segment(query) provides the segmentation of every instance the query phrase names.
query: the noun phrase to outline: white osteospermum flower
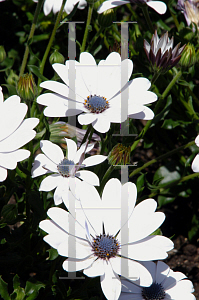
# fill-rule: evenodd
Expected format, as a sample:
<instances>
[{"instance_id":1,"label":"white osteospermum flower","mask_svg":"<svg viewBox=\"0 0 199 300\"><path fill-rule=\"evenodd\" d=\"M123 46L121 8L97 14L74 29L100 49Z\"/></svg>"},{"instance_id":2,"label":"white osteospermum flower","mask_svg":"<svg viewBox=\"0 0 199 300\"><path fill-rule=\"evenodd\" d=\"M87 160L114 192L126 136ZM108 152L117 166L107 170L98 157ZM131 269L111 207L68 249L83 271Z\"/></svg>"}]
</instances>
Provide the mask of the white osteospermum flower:
<instances>
[{"instance_id":1,"label":"white osteospermum flower","mask_svg":"<svg viewBox=\"0 0 199 300\"><path fill-rule=\"evenodd\" d=\"M63 1L64 0L45 0L43 8L45 16L46 15L48 15L52 10L55 15L58 11L60 11ZM65 5L64 7L64 11L68 14L70 14L74 8L77 3L78 3L78 9L84 9L87 5L87 4L86 0L67 0ZM34 2L38 2L38 0L33 0Z\"/></svg>"},{"instance_id":2,"label":"white osteospermum flower","mask_svg":"<svg viewBox=\"0 0 199 300\"><path fill-rule=\"evenodd\" d=\"M153 8L156 12L160 14L164 14L166 12L167 8L166 4L164 2L160 1L141 0L140 0L107 0L102 3L98 9L97 13L98 12L100 14L109 9L113 8L129 3L136 4L140 6L148 5L149 7Z\"/></svg>"},{"instance_id":3,"label":"white osteospermum flower","mask_svg":"<svg viewBox=\"0 0 199 300\"><path fill-rule=\"evenodd\" d=\"M132 61L128 59L121 61L120 55L113 51L105 60L101 60L97 66L93 56L90 53L84 52L80 54L80 62L75 61L75 74L76 79L75 84L75 94L74 98L69 97L70 86L69 81L69 75L74 71L69 68L74 61L70 60L66 61L65 65L56 63L52 66L65 84L53 81L49 81L43 82L40 86L54 92L55 93L47 93L40 95L37 99L37 103L47 106L44 111L44 115L51 117L62 117L80 114L77 119L81 125L86 124L92 124L95 130L103 133L108 131L110 127L110 123L120 123L125 121L125 117L121 116L121 88L125 89L128 88L129 95L128 108L128 114L130 118L145 119L152 119L154 115L151 109L143 105L151 103L157 100L157 96L152 92L148 91L151 85L149 80L145 78L137 78L133 80L125 82L121 85L121 68L124 68L128 73L128 81L132 73L133 67ZM77 108L70 108L70 103L74 105L74 101Z\"/></svg>"},{"instance_id":4,"label":"white osteospermum flower","mask_svg":"<svg viewBox=\"0 0 199 300\"><path fill-rule=\"evenodd\" d=\"M44 179L41 183L39 190L42 191L50 191L56 188L54 195L54 201L56 205L59 205L63 200L68 208L68 200L69 197L68 193L72 192L73 195L77 197L75 190L79 187L82 180L88 183L87 188L91 185L91 186L95 186L99 185L99 180L96 174L90 171L84 170L78 170L82 167L87 167L96 165L103 162L107 157L102 155L96 155L83 159L85 153L89 152L94 146L93 144L88 144L86 143L81 146L79 150L77 150L77 145L73 140L65 138L67 145L67 158L65 157L61 148L57 145L49 141L45 140L41 141L40 144L41 149L44 154L38 154L35 158L33 165L32 172L32 178L42 175L46 174L53 173Z\"/></svg>"},{"instance_id":5,"label":"white osteospermum flower","mask_svg":"<svg viewBox=\"0 0 199 300\"><path fill-rule=\"evenodd\" d=\"M49 234L43 239L57 250L60 255L68 257L63 263L63 267L67 272L83 270L84 274L90 277L100 276L102 290L107 299L111 300L115 300L119 298L121 291L121 282L118 274L135 280L140 277L143 285L148 286L153 282L149 271L137 261L141 261L163 259L167 257L167 252L173 248L173 244L168 238L161 236L149 235L153 232L163 223L165 216L163 212L155 212L157 206L156 201L152 199L148 199L142 202L135 207L137 191L136 187L133 183L129 182L122 185L118 179L110 179L105 186L103 191L102 200L97 191L93 190L90 194L82 182L80 198L82 207L76 207L76 212L75 235L70 234L69 227L69 219L71 214L60 208L50 208L47 213L51 220L47 220L41 221L39 227ZM122 207L124 199L127 201L126 211L122 211ZM123 218L124 214L128 215L126 219ZM75 201L77 206L80 201Z\"/></svg>"},{"instance_id":6,"label":"white osteospermum flower","mask_svg":"<svg viewBox=\"0 0 199 300\"><path fill-rule=\"evenodd\" d=\"M20 97L16 95L12 96L8 98L4 101L2 90L0 86L0 182L4 181L7 177L7 169L12 170L16 168L18 162L22 161L26 159L30 156L30 151L23 149L18 149L26 144L35 137L36 133L33 129L39 123L39 119L35 118L24 119L28 109L27 105L23 103L20 103Z\"/></svg>"},{"instance_id":7,"label":"white osteospermum flower","mask_svg":"<svg viewBox=\"0 0 199 300\"><path fill-rule=\"evenodd\" d=\"M137 282L133 282L128 280L122 280L122 292L119 300L127 300L131 299L142 300L150 300L154 299L159 300L196 300L195 296L192 294L194 291L193 285L191 281L186 279L187 278L183 273L179 272L175 272L170 269L164 262L158 261L156 265L154 262L146 262L142 264L148 269L149 273L150 272L153 279L153 283L149 287L145 287L141 286L139 280Z\"/></svg>"},{"instance_id":8,"label":"white osteospermum flower","mask_svg":"<svg viewBox=\"0 0 199 300\"><path fill-rule=\"evenodd\" d=\"M192 163L191 167L194 173L195 172L199 172L199 154L197 154ZM199 147L199 135L198 135L195 140L196 145Z\"/></svg>"}]
</instances>

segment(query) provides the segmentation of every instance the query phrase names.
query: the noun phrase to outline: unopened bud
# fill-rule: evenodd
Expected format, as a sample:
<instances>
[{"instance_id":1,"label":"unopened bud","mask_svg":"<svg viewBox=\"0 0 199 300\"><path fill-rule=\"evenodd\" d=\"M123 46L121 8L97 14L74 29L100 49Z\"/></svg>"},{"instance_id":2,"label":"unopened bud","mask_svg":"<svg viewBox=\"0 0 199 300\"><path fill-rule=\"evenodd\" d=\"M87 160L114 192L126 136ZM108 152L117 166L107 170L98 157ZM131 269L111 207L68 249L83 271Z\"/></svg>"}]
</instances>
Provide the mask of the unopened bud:
<instances>
[{"instance_id":1,"label":"unopened bud","mask_svg":"<svg viewBox=\"0 0 199 300\"><path fill-rule=\"evenodd\" d=\"M115 11L113 9L109 9L103 12L103 13L98 15L98 22L100 26L106 28L112 25L112 24L115 19Z\"/></svg>"},{"instance_id":2,"label":"unopened bud","mask_svg":"<svg viewBox=\"0 0 199 300\"><path fill-rule=\"evenodd\" d=\"M180 63L181 66L187 68L193 66L197 61L197 54L196 56L195 48L193 44L188 43L183 52L179 63Z\"/></svg>"},{"instance_id":3,"label":"unopened bud","mask_svg":"<svg viewBox=\"0 0 199 300\"><path fill-rule=\"evenodd\" d=\"M29 73L22 75L19 79L17 86L17 92L21 99L22 99L25 101L33 101L37 95L37 88L32 74L27 74Z\"/></svg>"},{"instance_id":4,"label":"unopened bud","mask_svg":"<svg viewBox=\"0 0 199 300\"><path fill-rule=\"evenodd\" d=\"M49 60L49 61L51 65L55 63L59 63L63 64L65 60L64 56L56 49L57 50L53 50L55 51L50 55Z\"/></svg>"},{"instance_id":5,"label":"unopened bud","mask_svg":"<svg viewBox=\"0 0 199 300\"><path fill-rule=\"evenodd\" d=\"M111 151L108 156L108 160L111 165L125 165L130 163L130 158L131 146L127 147L121 144L117 144Z\"/></svg>"}]
</instances>

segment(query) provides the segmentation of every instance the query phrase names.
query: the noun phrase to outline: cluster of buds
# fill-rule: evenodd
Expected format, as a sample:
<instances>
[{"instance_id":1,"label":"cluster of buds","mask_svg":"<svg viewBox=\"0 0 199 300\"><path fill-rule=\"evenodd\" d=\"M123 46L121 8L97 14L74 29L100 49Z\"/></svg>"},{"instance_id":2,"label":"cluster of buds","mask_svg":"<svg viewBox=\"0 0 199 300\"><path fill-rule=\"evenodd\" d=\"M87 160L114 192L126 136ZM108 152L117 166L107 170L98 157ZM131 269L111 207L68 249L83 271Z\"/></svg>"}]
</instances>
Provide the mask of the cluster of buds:
<instances>
[{"instance_id":1,"label":"cluster of buds","mask_svg":"<svg viewBox=\"0 0 199 300\"><path fill-rule=\"evenodd\" d=\"M130 163L130 159L131 147L127 147L119 143L115 146L113 148L109 154L108 156L108 160L111 165L125 165Z\"/></svg>"},{"instance_id":2,"label":"cluster of buds","mask_svg":"<svg viewBox=\"0 0 199 300\"><path fill-rule=\"evenodd\" d=\"M168 31L159 38L157 34L157 31L154 32L156 33L152 36L151 43L150 45L145 39L144 42L144 49L147 56L147 57L151 63L154 70L154 72L159 72L164 73L166 72L175 66L179 61L181 57L183 51L186 45L185 45L180 48L181 43L177 44L175 48L173 49L174 40L172 36L171 41L168 36Z\"/></svg>"}]
</instances>

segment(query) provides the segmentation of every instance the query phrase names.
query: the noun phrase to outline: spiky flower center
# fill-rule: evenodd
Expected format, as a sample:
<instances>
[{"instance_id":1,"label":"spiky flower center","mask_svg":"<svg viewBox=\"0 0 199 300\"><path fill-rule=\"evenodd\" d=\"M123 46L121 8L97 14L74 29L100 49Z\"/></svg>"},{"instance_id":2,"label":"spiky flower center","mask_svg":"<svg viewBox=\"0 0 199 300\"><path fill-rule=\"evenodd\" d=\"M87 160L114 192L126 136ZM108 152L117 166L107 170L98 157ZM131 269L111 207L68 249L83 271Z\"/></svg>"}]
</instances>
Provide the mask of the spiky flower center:
<instances>
[{"instance_id":1,"label":"spiky flower center","mask_svg":"<svg viewBox=\"0 0 199 300\"><path fill-rule=\"evenodd\" d=\"M142 295L145 300L163 300L165 297L165 293L164 289L161 284L157 283L152 283L151 286L147 287L143 287L142 291Z\"/></svg>"},{"instance_id":2,"label":"spiky flower center","mask_svg":"<svg viewBox=\"0 0 199 300\"><path fill-rule=\"evenodd\" d=\"M74 161L70 160L69 160L66 158L64 158L59 165L57 165L58 172L59 172L61 176L66 177L67 177L71 176L72 172L71 172L75 164Z\"/></svg>"},{"instance_id":3,"label":"spiky flower center","mask_svg":"<svg viewBox=\"0 0 199 300\"><path fill-rule=\"evenodd\" d=\"M97 257L106 260L116 256L120 247L118 240L113 236L108 234L109 235L104 234L103 235L97 236L93 239L92 247L93 249L94 255L99 256Z\"/></svg>"},{"instance_id":4,"label":"spiky flower center","mask_svg":"<svg viewBox=\"0 0 199 300\"><path fill-rule=\"evenodd\" d=\"M99 96L95 95L92 95L88 96L84 103L84 106L92 113L101 113L107 109L108 107L109 109L109 103L106 99L106 98Z\"/></svg>"}]
</instances>

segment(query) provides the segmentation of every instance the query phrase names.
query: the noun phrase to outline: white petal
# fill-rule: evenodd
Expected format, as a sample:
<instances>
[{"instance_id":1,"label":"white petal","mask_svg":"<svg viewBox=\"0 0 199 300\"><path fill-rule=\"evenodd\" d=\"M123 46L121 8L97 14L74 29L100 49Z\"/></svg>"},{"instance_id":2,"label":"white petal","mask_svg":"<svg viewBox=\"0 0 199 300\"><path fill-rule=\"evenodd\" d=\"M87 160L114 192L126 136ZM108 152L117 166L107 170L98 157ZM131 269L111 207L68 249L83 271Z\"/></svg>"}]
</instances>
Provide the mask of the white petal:
<instances>
[{"instance_id":1,"label":"white petal","mask_svg":"<svg viewBox=\"0 0 199 300\"><path fill-rule=\"evenodd\" d=\"M85 142L79 149L76 154L74 160L75 163L79 163L81 156L84 152L87 153L93 149L94 145L95 144L87 144L87 142Z\"/></svg>"},{"instance_id":2,"label":"white petal","mask_svg":"<svg viewBox=\"0 0 199 300\"><path fill-rule=\"evenodd\" d=\"M99 186L99 180L98 176L94 173L90 171L84 170L80 170L82 171L77 171L79 172L75 174L81 179L82 180L83 180L91 185L98 186Z\"/></svg>"},{"instance_id":3,"label":"white petal","mask_svg":"<svg viewBox=\"0 0 199 300\"><path fill-rule=\"evenodd\" d=\"M72 258L83 259L84 259L91 255L92 253L92 249L88 242L84 241L80 241L76 239L76 238L72 236L68 236L68 240L60 244L57 250L60 255Z\"/></svg>"},{"instance_id":4,"label":"white petal","mask_svg":"<svg viewBox=\"0 0 199 300\"><path fill-rule=\"evenodd\" d=\"M95 114L89 113L82 113L84 114L80 114L78 117L78 122L82 125L86 125L90 124L96 120L97 116Z\"/></svg>"},{"instance_id":5,"label":"white petal","mask_svg":"<svg viewBox=\"0 0 199 300\"><path fill-rule=\"evenodd\" d=\"M139 286L139 280L133 281L123 279L121 280L122 286L122 293L120 298L123 299L129 299L130 295L129 293L135 294L133 293L140 294L141 296L142 289L143 288ZM128 293L127 298L124 298L124 294ZM142 300L141 297L140 299ZM137 283L138 281L138 285Z\"/></svg>"},{"instance_id":6,"label":"white petal","mask_svg":"<svg viewBox=\"0 0 199 300\"><path fill-rule=\"evenodd\" d=\"M53 2L53 13L55 14L61 9L62 3L64 1L60 0L57 0Z\"/></svg>"},{"instance_id":7,"label":"white petal","mask_svg":"<svg viewBox=\"0 0 199 300\"><path fill-rule=\"evenodd\" d=\"M19 148L23 146L35 137L36 133L33 129L39 123L39 119L35 118L30 118L25 120L24 120L20 126L18 127L16 131L12 133L9 137L4 140L0 142L0 151L3 152L9 152L14 151Z\"/></svg>"},{"instance_id":8,"label":"white petal","mask_svg":"<svg viewBox=\"0 0 199 300\"><path fill-rule=\"evenodd\" d=\"M143 111L142 111L138 113L131 114L130 113L129 118L138 119L146 120L150 120L154 118L154 114L152 110L149 108L145 106L143 106Z\"/></svg>"},{"instance_id":9,"label":"white petal","mask_svg":"<svg viewBox=\"0 0 199 300\"><path fill-rule=\"evenodd\" d=\"M47 15L51 12L53 5L54 0L45 0L44 7L43 8L45 16L46 15Z\"/></svg>"},{"instance_id":10,"label":"white petal","mask_svg":"<svg viewBox=\"0 0 199 300\"><path fill-rule=\"evenodd\" d=\"M110 121L108 119L104 118L102 118L98 117L92 124L93 128L99 132L103 133L107 132L110 128Z\"/></svg>"},{"instance_id":11,"label":"white petal","mask_svg":"<svg viewBox=\"0 0 199 300\"><path fill-rule=\"evenodd\" d=\"M61 180L60 179L59 184L56 189L54 193L54 199L55 205L58 205L62 203L63 201L63 197L67 195L65 194L68 194L69 184L69 180L68 182L67 178L63 178L63 180Z\"/></svg>"},{"instance_id":12,"label":"white petal","mask_svg":"<svg viewBox=\"0 0 199 300\"><path fill-rule=\"evenodd\" d=\"M198 135L195 140L196 145L199 147L199 135Z\"/></svg>"},{"instance_id":13,"label":"white petal","mask_svg":"<svg viewBox=\"0 0 199 300\"><path fill-rule=\"evenodd\" d=\"M41 149L46 156L53 162L58 165L64 158L64 155L62 150L58 145L54 144L51 142L47 140L42 140L40 143L40 145Z\"/></svg>"},{"instance_id":14,"label":"white petal","mask_svg":"<svg viewBox=\"0 0 199 300\"><path fill-rule=\"evenodd\" d=\"M0 166L0 182L3 182L7 177L7 169L4 168Z\"/></svg>"},{"instance_id":15,"label":"white petal","mask_svg":"<svg viewBox=\"0 0 199 300\"><path fill-rule=\"evenodd\" d=\"M160 1L150 1L145 3L152 8L157 12L160 14L162 14L166 13L167 7L165 3Z\"/></svg>"},{"instance_id":16,"label":"white petal","mask_svg":"<svg viewBox=\"0 0 199 300\"><path fill-rule=\"evenodd\" d=\"M84 270L84 274L90 277L94 277L103 275L104 273L104 263L107 263L101 259L97 259L99 260L95 260L92 265L87 268Z\"/></svg>"},{"instance_id":17,"label":"white petal","mask_svg":"<svg viewBox=\"0 0 199 300\"><path fill-rule=\"evenodd\" d=\"M166 251L171 251L169 250L173 249L173 245L172 241L167 238L163 236L159 236L155 235L157 236L150 236L146 238L141 240L140 242L132 243L127 245L123 245L124 248L128 247L128 249L129 257L136 260L142 261L157 260L164 259L168 256Z\"/></svg>"},{"instance_id":18,"label":"white petal","mask_svg":"<svg viewBox=\"0 0 199 300\"><path fill-rule=\"evenodd\" d=\"M27 110L27 105L23 103L16 103L19 101L18 98L21 99L17 96L13 96L11 97L10 97L1 104L0 115L0 129L1 127L0 136L0 141L1 141L13 133L19 126L22 122L26 114Z\"/></svg>"},{"instance_id":19,"label":"white petal","mask_svg":"<svg viewBox=\"0 0 199 300\"><path fill-rule=\"evenodd\" d=\"M125 1L113 0L109 0L104 2L103 2L101 6L99 7L97 12L100 14L109 9L112 8L125 4L130 3L130 1Z\"/></svg>"},{"instance_id":20,"label":"white petal","mask_svg":"<svg viewBox=\"0 0 199 300\"><path fill-rule=\"evenodd\" d=\"M105 269L105 274L100 277L101 285L102 290L106 298L110 300L118 300L121 293L121 282L119 276L113 271L111 266L109 263L105 263L104 265Z\"/></svg>"},{"instance_id":21,"label":"white petal","mask_svg":"<svg viewBox=\"0 0 199 300\"><path fill-rule=\"evenodd\" d=\"M70 160L74 160L74 158L76 154L77 150L77 146L75 142L73 140L65 138L67 145L67 159Z\"/></svg>"},{"instance_id":22,"label":"white petal","mask_svg":"<svg viewBox=\"0 0 199 300\"><path fill-rule=\"evenodd\" d=\"M31 170L31 172L32 178L52 172L57 172L57 165L53 163L43 154L38 154L35 158L34 163L33 161L33 166ZM47 165L47 163L49 168L49 164L51 164L51 168L46 169L43 167Z\"/></svg>"},{"instance_id":23,"label":"white petal","mask_svg":"<svg viewBox=\"0 0 199 300\"><path fill-rule=\"evenodd\" d=\"M62 266L64 270L66 270L68 272L77 271L82 270L88 267L92 264L93 260L93 256L89 256L87 259L83 260L79 260L71 258L69 258L66 260L64 262ZM71 262L76 262L73 264L69 263Z\"/></svg>"},{"instance_id":24,"label":"white petal","mask_svg":"<svg viewBox=\"0 0 199 300\"><path fill-rule=\"evenodd\" d=\"M178 299L179 295L181 294L181 300L186 294L194 292L194 290L192 282L189 280L180 280L173 288L169 289L166 290L166 291L171 297L171 299Z\"/></svg>"},{"instance_id":25,"label":"white petal","mask_svg":"<svg viewBox=\"0 0 199 300\"><path fill-rule=\"evenodd\" d=\"M94 155L92 156L91 156L87 158L83 161L83 165L84 163L86 168L87 167L97 165L103 162L107 159L107 156L99 155Z\"/></svg>"},{"instance_id":26,"label":"white petal","mask_svg":"<svg viewBox=\"0 0 199 300\"><path fill-rule=\"evenodd\" d=\"M129 220L129 241L132 242L138 241L146 237L152 233L164 222L165 218L165 217L164 213L159 212L155 212L157 206L157 202L155 200L151 199L147 199L138 204L134 209L133 213L130 219Z\"/></svg>"},{"instance_id":27,"label":"white petal","mask_svg":"<svg viewBox=\"0 0 199 300\"><path fill-rule=\"evenodd\" d=\"M54 189L58 186L60 181L61 181L62 177L58 174L53 174L51 175L50 175L44 179L43 180L40 185L39 191L50 191Z\"/></svg>"},{"instance_id":28,"label":"white petal","mask_svg":"<svg viewBox=\"0 0 199 300\"><path fill-rule=\"evenodd\" d=\"M0 153L0 166L1 166L7 169L11 169L12 170L16 168L18 162L22 161L26 159L30 156L30 151L24 149L20 149L9 153Z\"/></svg>"},{"instance_id":29,"label":"white petal","mask_svg":"<svg viewBox=\"0 0 199 300\"><path fill-rule=\"evenodd\" d=\"M160 283L160 284L164 281L168 274L170 270L169 266L167 266L164 262L158 261L157 264L157 269L155 282Z\"/></svg>"},{"instance_id":30,"label":"white petal","mask_svg":"<svg viewBox=\"0 0 199 300\"><path fill-rule=\"evenodd\" d=\"M194 173L195 172L199 172L199 154L197 154L192 163L191 167Z\"/></svg>"},{"instance_id":31,"label":"white petal","mask_svg":"<svg viewBox=\"0 0 199 300\"><path fill-rule=\"evenodd\" d=\"M40 84L40 87L47 89L56 93L65 97L68 97L69 91L69 87L66 85L59 82L53 81L45 81Z\"/></svg>"}]
</instances>

